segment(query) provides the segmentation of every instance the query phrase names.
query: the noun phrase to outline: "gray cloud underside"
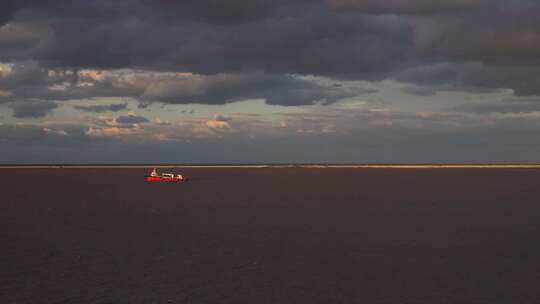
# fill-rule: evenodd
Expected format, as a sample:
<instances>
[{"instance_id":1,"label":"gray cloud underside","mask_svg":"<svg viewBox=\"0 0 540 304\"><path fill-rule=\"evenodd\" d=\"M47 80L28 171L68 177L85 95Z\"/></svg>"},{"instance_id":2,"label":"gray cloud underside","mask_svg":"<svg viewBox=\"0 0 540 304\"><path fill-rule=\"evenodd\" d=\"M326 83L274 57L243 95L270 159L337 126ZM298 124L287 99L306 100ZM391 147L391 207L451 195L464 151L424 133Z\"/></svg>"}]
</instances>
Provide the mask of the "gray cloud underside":
<instances>
[{"instance_id":1,"label":"gray cloud underside","mask_svg":"<svg viewBox=\"0 0 540 304\"><path fill-rule=\"evenodd\" d=\"M540 112L540 98L534 98L536 99L514 100L504 100L500 102L496 103L478 104L472 103L468 104L464 104L455 108L455 110L468 113L488 114L489 113L515 114L536 112Z\"/></svg>"},{"instance_id":2,"label":"gray cloud underside","mask_svg":"<svg viewBox=\"0 0 540 304\"><path fill-rule=\"evenodd\" d=\"M10 106L13 111L13 116L17 118L33 118L44 117L50 112L58 107L57 103L49 101L25 101L21 102L11 103Z\"/></svg>"},{"instance_id":3,"label":"gray cloud underside","mask_svg":"<svg viewBox=\"0 0 540 304\"><path fill-rule=\"evenodd\" d=\"M116 112L127 109L127 103L122 103L124 104L119 104L99 105L91 105L89 106L75 105L74 108L81 111L88 112L100 113L109 112Z\"/></svg>"},{"instance_id":4,"label":"gray cloud underside","mask_svg":"<svg viewBox=\"0 0 540 304\"><path fill-rule=\"evenodd\" d=\"M116 120L116 122L123 124L136 124L141 123L148 122L150 121L146 118L141 116L132 115L129 115L125 116L119 116Z\"/></svg>"},{"instance_id":5,"label":"gray cloud underside","mask_svg":"<svg viewBox=\"0 0 540 304\"><path fill-rule=\"evenodd\" d=\"M318 100L334 101L351 94L293 78L287 75L316 75L350 79L373 80L391 78L424 86L477 87L491 89L506 88L513 89L517 95L539 95L540 67L540 3L530 0L449 0L439 1L417 0L357 0L285 1L251 0L217 1L213 0L185 1L160 0L88 1L47 1L25 0L21 1L2 1L0 7L0 50L0 62L33 62L15 72L13 76L0 78L0 89L14 92L0 96L5 101L36 99L59 100L106 96L134 96L143 102L194 103L220 104L246 98L265 98L269 103L291 105L310 104ZM207 86L195 92L186 82L166 80L142 87L122 87L106 81L95 84L91 87L78 86L77 70L86 68L112 69L135 69L145 71L189 72L208 76ZM50 86L62 83L72 84L66 90L51 90ZM418 89L412 94L429 95L431 91ZM223 80L221 74L236 75L234 79ZM54 78L47 74L50 69L59 71ZM60 71L75 71L71 75Z\"/></svg>"},{"instance_id":6,"label":"gray cloud underside","mask_svg":"<svg viewBox=\"0 0 540 304\"><path fill-rule=\"evenodd\" d=\"M343 98L374 92L367 89L358 89L352 92L347 91L331 86L323 86L310 81L290 76L284 76L261 74L248 74L246 75L220 75L204 77L198 81L173 79L151 84L141 96L145 100L154 100L171 103L190 103L219 104L248 99L265 99L268 104L285 105L308 105L316 102L331 103Z\"/></svg>"},{"instance_id":7,"label":"gray cloud underside","mask_svg":"<svg viewBox=\"0 0 540 304\"><path fill-rule=\"evenodd\" d=\"M482 4L485 0L445 0L441 1L425 0L346 0L324 0L327 5L331 8L345 11L350 10L354 10L365 13L374 14L401 14L424 15L443 13L451 13L474 8Z\"/></svg>"},{"instance_id":8,"label":"gray cloud underside","mask_svg":"<svg viewBox=\"0 0 540 304\"><path fill-rule=\"evenodd\" d=\"M540 67L532 66L492 66L483 64L476 62L469 62L465 63L441 63L416 67L402 71L394 77L399 81L436 86L452 86L458 89L467 90L470 85L479 88L498 89L496 88L513 89L518 96L536 95L540 95Z\"/></svg>"}]
</instances>

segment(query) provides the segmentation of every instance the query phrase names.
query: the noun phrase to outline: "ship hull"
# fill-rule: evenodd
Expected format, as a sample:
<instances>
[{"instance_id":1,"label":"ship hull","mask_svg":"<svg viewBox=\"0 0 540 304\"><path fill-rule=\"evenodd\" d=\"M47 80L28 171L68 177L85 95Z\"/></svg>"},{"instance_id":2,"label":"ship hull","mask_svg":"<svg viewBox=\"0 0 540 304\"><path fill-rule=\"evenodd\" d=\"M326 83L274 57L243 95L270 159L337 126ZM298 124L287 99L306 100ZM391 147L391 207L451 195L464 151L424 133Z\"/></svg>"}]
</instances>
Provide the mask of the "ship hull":
<instances>
[{"instance_id":1,"label":"ship hull","mask_svg":"<svg viewBox=\"0 0 540 304\"><path fill-rule=\"evenodd\" d=\"M147 176L146 179L147 181L154 182L184 182L185 180L186 179L174 178L165 177L155 176Z\"/></svg>"}]
</instances>

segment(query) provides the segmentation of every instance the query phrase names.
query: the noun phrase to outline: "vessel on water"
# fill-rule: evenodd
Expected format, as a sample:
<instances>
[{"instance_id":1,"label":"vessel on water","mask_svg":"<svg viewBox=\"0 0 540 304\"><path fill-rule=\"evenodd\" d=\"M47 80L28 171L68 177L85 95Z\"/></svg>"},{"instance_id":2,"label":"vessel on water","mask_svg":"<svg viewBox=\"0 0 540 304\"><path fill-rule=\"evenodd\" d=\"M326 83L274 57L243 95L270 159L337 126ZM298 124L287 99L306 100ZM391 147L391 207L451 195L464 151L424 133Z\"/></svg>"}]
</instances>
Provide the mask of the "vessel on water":
<instances>
[{"instance_id":1,"label":"vessel on water","mask_svg":"<svg viewBox=\"0 0 540 304\"><path fill-rule=\"evenodd\" d=\"M167 173L158 174L156 169L154 168L150 174L150 175L145 177L147 181L158 182L183 182L187 180L188 179L179 174Z\"/></svg>"}]
</instances>

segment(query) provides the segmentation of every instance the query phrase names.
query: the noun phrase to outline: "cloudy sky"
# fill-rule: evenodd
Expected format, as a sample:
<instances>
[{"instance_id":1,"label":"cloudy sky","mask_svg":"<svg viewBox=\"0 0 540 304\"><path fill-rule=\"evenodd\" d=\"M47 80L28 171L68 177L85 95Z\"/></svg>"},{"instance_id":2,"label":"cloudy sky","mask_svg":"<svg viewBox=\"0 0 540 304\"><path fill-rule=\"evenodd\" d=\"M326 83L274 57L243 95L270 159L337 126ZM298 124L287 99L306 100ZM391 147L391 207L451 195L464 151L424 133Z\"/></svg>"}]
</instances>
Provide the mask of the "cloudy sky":
<instances>
[{"instance_id":1,"label":"cloudy sky","mask_svg":"<svg viewBox=\"0 0 540 304\"><path fill-rule=\"evenodd\" d=\"M0 163L138 163L161 162L190 163L300 163L540 162L540 2L531 0L96 0L4 0L0 2Z\"/></svg>"}]
</instances>

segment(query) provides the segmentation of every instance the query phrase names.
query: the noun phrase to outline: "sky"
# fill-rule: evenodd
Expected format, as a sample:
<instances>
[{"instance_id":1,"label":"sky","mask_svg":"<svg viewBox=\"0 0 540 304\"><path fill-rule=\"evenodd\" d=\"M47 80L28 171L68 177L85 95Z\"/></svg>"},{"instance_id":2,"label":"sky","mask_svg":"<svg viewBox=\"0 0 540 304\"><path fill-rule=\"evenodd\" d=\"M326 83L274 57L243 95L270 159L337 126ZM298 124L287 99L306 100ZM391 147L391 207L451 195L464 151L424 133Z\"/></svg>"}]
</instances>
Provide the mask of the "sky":
<instances>
[{"instance_id":1,"label":"sky","mask_svg":"<svg viewBox=\"0 0 540 304\"><path fill-rule=\"evenodd\" d=\"M540 162L540 2L531 0L130 0L4 0L0 2L0 164L161 163L517 163Z\"/></svg>"}]
</instances>

